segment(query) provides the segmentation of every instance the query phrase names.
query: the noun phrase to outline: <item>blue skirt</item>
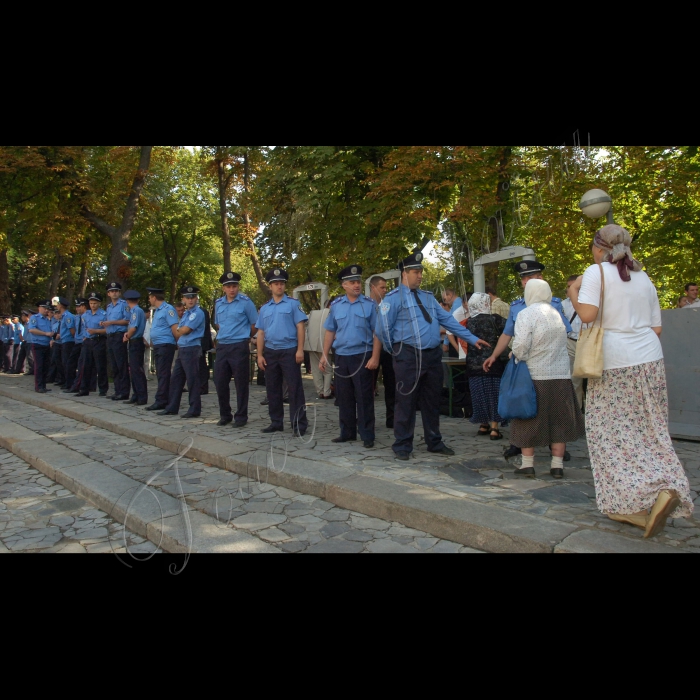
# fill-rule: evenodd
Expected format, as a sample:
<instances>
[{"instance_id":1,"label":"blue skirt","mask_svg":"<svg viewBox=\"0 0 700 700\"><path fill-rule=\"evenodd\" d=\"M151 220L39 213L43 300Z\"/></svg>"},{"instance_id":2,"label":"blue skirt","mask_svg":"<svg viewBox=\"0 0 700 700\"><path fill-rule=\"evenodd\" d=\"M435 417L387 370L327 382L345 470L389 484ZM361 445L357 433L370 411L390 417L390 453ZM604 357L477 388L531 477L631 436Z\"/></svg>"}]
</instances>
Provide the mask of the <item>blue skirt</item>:
<instances>
[{"instance_id":1,"label":"blue skirt","mask_svg":"<svg viewBox=\"0 0 700 700\"><path fill-rule=\"evenodd\" d=\"M471 423L480 425L491 423L501 423L503 422L498 413L498 408L500 393L501 377L484 376L482 377L474 377L469 379L474 414L471 419Z\"/></svg>"}]
</instances>

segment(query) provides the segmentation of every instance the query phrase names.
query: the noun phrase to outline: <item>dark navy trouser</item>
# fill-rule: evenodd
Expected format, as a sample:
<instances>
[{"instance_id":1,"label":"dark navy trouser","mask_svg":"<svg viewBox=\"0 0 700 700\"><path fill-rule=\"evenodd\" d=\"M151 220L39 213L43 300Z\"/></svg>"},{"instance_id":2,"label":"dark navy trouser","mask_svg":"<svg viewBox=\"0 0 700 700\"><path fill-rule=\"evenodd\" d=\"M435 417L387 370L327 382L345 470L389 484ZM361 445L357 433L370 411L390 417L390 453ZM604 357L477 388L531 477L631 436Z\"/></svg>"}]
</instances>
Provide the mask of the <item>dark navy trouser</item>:
<instances>
[{"instance_id":1,"label":"dark navy trouser","mask_svg":"<svg viewBox=\"0 0 700 700\"><path fill-rule=\"evenodd\" d=\"M104 336L96 336L84 341L85 354L84 363L80 387L80 391L84 393L89 392L91 388L93 374L97 374L97 383L101 395L106 395L109 389L109 385L107 369L107 357L106 340Z\"/></svg>"},{"instance_id":2,"label":"dark navy trouser","mask_svg":"<svg viewBox=\"0 0 700 700\"><path fill-rule=\"evenodd\" d=\"M396 345L394 364L397 386L397 398L395 412L395 437L394 452L411 454L413 451L416 417L419 401L425 434L425 440L429 451L434 452L440 450L444 445L440 429L440 414L441 392L443 384L443 355L442 346L429 350L422 351L407 345Z\"/></svg>"},{"instance_id":3,"label":"dark navy trouser","mask_svg":"<svg viewBox=\"0 0 700 700\"><path fill-rule=\"evenodd\" d=\"M351 356L336 356L336 367L335 376L336 394L340 408L340 417L341 439L348 440L353 440L357 438L358 431L363 441L372 443L376 439L375 428L374 372L366 369L366 365L371 358L372 353Z\"/></svg>"},{"instance_id":4,"label":"dark navy trouser","mask_svg":"<svg viewBox=\"0 0 700 700\"><path fill-rule=\"evenodd\" d=\"M124 333L126 329L124 331L107 335L108 355L114 379L114 390L116 396L129 396L131 387L130 384L129 372L128 351L127 344L123 342Z\"/></svg>"},{"instance_id":5,"label":"dark navy trouser","mask_svg":"<svg viewBox=\"0 0 700 700\"><path fill-rule=\"evenodd\" d=\"M266 349L264 355L267 364L266 371L266 385L269 404L269 411L273 427L284 429L284 380L288 383L290 406L290 412L293 429L305 434L308 429L308 423L301 368L296 361L296 348L286 350L274 350ZM219 360L217 356L217 365Z\"/></svg>"},{"instance_id":6,"label":"dark navy trouser","mask_svg":"<svg viewBox=\"0 0 700 700\"><path fill-rule=\"evenodd\" d=\"M189 390L189 415L200 416L202 412L200 362L203 350L201 346L180 348L171 379L170 396L167 410L172 413L179 413L184 389L186 382Z\"/></svg>"},{"instance_id":7,"label":"dark navy trouser","mask_svg":"<svg viewBox=\"0 0 700 700\"><path fill-rule=\"evenodd\" d=\"M386 418L388 424L393 423L395 414L396 392L396 379L394 367L394 359L393 354L382 350L380 361L380 367L382 371L385 390ZM379 369L375 373L375 388L378 381Z\"/></svg>"},{"instance_id":8,"label":"dark navy trouser","mask_svg":"<svg viewBox=\"0 0 700 700\"><path fill-rule=\"evenodd\" d=\"M32 344L34 361L35 391L39 391L46 390L51 354L51 348L47 345L42 345Z\"/></svg>"},{"instance_id":9,"label":"dark navy trouser","mask_svg":"<svg viewBox=\"0 0 700 700\"><path fill-rule=\"evenodd\" d=\"M248 411L250 387L250 344L248 340L239 343L217 345L217 358L215 368L214 380L219 400L220 415L223 420L230 420L234 419L230 402L230 390L231 378L235 379L235 383L237 395L237 411L235 415L235 423L240 424L248 423Z\"/></svg>"},{"instance_id":10,"label":"dark navy trouser","mask_svg":"<svg viewBox=\"0 0 700 700\"><path fill-rule=\"evenodd\" d=\"M144 404L148 401L148 385L144 366L145 356L145 346L143 338L130 340L128 349L131 383L133 391L133 396L137 399L139 403Z\"/></svg>"},{"instance_id":11,"label":"dark navy trouser","mask_svg":"<svg viewBox=\"0 0 700 700\"><path fill-rule=\"evenodd\" d=\"M80 358L81 346L73 342L67 342L62 344L62 361L64 369L65 380L64 383L67 389L71 389L75 383L78 363Z\"/></svg>"},{"instance_id":12,"label":"dark navy trouser","mask_svg":"<svg viewBox=\"0 0 700 700\"><path fill-rule=\"evenodd\" d=\"M175 344L164 344L162 345L155 345L153 349L153 355L156 367L158 386L155 402L155 405L165 408L169 404L173 361L177 347Z\"/></svg>"}]
</instances>

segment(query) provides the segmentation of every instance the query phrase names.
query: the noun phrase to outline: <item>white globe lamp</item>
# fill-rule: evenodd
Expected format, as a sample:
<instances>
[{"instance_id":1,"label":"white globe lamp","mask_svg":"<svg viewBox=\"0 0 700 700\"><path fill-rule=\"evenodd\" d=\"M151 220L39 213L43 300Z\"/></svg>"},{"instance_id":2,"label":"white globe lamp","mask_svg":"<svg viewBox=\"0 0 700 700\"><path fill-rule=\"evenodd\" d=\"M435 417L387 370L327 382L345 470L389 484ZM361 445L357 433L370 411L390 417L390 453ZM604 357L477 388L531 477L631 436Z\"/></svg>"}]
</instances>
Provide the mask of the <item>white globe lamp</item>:
<instances>
[{"instance_id":1,"label":"white globe lamp","mask_svg":"<svg viewBox=\"0 0 700 700\"><path fill-rule=\"evenodd\" d=\"M582 212L588 217L592 219L599 219L603 217L608 216L609 223L612 223L612 216L613 200L605 190L595 189L586 193L583 198L580 205Z\"/></svg>"}]
</instances>

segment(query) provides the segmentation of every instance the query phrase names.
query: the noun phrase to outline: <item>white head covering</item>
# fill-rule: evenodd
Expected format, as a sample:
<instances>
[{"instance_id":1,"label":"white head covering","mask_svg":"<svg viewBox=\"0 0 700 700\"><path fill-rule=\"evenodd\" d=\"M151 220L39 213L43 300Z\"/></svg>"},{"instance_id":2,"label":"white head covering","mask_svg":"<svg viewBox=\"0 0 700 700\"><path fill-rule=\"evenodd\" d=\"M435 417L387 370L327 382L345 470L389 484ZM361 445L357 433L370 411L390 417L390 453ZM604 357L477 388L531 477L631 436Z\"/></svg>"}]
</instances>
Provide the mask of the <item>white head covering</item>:
<instances>
[{"instance_id":1,"label":"white head covering","mask_svg":"<svg viewBox=\"0 0 700 700\"><path fill-rule=\"evenodd\" d=\"M492 304L490 296L488 294L480 293L475 293L469 301L469 310L472 319L481 315L492 315Z\"/></svg>"},{"instance_id":2,"label":"white head covering","mask_svg":"<svg viewBox=\"0 0 700 700\"><path fill-rule=\"evenodd\" d=\"M543 280L534 279L529 281L525 289L525 300L528 307L540 303L551 304L553 296L551 288L547 282Z\"/></svg>"}]
</instances>

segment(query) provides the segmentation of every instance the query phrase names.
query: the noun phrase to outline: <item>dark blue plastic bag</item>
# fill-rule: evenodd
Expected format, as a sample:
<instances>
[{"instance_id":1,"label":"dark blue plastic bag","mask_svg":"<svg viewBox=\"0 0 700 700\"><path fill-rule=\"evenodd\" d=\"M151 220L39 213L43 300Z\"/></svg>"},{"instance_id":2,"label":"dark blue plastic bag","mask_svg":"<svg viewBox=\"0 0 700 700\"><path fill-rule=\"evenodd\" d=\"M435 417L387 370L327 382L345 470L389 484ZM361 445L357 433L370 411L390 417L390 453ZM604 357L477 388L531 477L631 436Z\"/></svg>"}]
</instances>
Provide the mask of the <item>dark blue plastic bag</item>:
<instances>
[{"instance_id":1,"label":"dark blue plastic bag","mask_svg":"<svg viewBox=\"0 0 700 700\"><path fill-rule=\"evenodd\" d=\"M501 418L505 421L517 419L528 420L535 418L538 413L538 402L534 384L527 365L524 361L517 363L513 357L508 365L502 378L498 411Z\"/></svg>"}]
</instances>

